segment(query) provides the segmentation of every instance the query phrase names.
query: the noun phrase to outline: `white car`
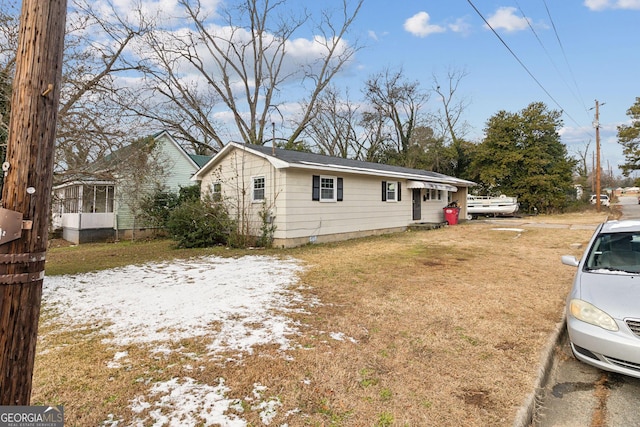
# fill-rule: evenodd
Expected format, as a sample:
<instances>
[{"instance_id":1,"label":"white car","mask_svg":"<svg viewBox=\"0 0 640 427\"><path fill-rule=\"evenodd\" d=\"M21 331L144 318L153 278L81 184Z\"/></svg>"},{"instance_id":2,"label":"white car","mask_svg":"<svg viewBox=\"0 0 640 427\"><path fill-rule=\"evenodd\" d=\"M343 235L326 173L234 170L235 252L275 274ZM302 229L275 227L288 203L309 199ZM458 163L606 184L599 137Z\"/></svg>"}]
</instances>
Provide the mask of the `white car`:
<instances>
[{"instance_id":1,"label":"white car","mask_svg":"<svg viewBox=\"0 0 640 427\"><path fill-rule=\"evenodd\" d=\"M567 299L566 308L567 329L572 350L577 359L598 368L634 377L640 379L640 221L635 220L608 221L597 228L581 261L572 256L562 256L562 263L577 267L572 289Z\"/></svg>"},{"instance_id":2,"label":"white car","mask_svg":"<svg viewBox=\"0 0 640 427\"><path fill-rule=\"evenodd\" d=\"M610 200L608 195L603 195L600 195L600 204L604 206L610 206ZM592 195L590 199L590 203L593 205L595 205L597 200L596 199L596 195Z\"/></svg>"}]
</instances>

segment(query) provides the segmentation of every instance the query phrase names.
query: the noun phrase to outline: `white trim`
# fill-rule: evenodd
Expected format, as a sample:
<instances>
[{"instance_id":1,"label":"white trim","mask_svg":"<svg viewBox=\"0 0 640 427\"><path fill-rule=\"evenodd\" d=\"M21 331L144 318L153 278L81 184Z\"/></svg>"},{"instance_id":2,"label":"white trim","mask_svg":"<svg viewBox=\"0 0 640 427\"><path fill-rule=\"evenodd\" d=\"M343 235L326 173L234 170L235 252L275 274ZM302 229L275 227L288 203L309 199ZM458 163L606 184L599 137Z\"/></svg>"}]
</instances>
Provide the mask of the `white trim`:
<instances>
[{"instance_id":1,"label":"white trim","mask_svg":"<svg viewBox=\"0 0 640 427\"><path fill-rule=\"evenodd\" d=\"M57 190L72 186L79 185L116 185L115 181L101 180L92 180L79 180L71 181L61 184L59 184L52 188L52 190Z\"/></svg>"},{"instance_id":2,"label":"white trim","mask_svg":"<svg viewBox=\"0 0 640 427\"><path fill-rule=\"evenodd\" d=\"M327 203L337 202L337 176L320 175L319 190L319 201ZM326 180L331 180L333 184L332 188L333 194L332 198L323 198L322 192L323 188L322 183L323 179Z\"/></svg>"},{"instance_id":3,"label":"white trim","mask_svg":"<svg viewBox=\"0 0 640 427\"><path fill-rule=\"evenodd\" d=\"M169 140L174 146L181 154L191 165L194 169L192 176L198 171L199 167L197 163L192 159L186 151L168 131L163 130L154 137L154 141L158 141L162 136L166 136Z\"/></svg>"},{"instance_id":4,"label":"white trim","mask_svg":"<svg viewBox=\"0 0 640 427\"><path fill-rule=\"evenodd\" d=\"M252 203L262 203L266 198L266 179L265 175L257 175L251 177L251 197ZM255 196L255 181L258 179L262 179L263 186L262 188L263 194L263 198L261 199L256 199Z\"/></svg>"},{"instance_id":5,"label":"white trim","mask_svg":"<svg viewBox=\"0 0 640 427\"><path fill-rule=\"evenodd\" d=\"M428 177L424 175L373 169L354 167L348 167L336 165L330 165L308 162L302 162L299 164L288 164L287 167L303 169L307 169L328 171L340 173L350 172L362 175L368 175L373 176L417 180L428 180L433 183L465 185L472 186L477 184L472 182L454 178L449 179L436 177Z\"/></svg>"},{"instance_id":6,"label":"white trim","mask_svg":"<svg viewBox=\"0 0 640 427\"><path fill-rule=\"evenodd\" d=\"M397 181L386 181L385 190L385 201L388 202L397 202L398 200L398 196L399 182ZM393 191L394 196L391 200L389 197L389 186L394 184L394 188L395 187Z\"/></svg>"},{"instance_id":7,"label":"white trim","mask_svg":"<svg viewBox=\"0 0 640 427\"><path fill-rule=\"evenodd\" d=\"M247 147L243 144L231 142L226 145L219 151L204 165L192 176L191 181L200 181L214 166L218 161L218 159L223 158L227 152L235 148L251 153L268 161L277 169L285 168L292 166L288 163Z\"/></svg>"}]
</instances>

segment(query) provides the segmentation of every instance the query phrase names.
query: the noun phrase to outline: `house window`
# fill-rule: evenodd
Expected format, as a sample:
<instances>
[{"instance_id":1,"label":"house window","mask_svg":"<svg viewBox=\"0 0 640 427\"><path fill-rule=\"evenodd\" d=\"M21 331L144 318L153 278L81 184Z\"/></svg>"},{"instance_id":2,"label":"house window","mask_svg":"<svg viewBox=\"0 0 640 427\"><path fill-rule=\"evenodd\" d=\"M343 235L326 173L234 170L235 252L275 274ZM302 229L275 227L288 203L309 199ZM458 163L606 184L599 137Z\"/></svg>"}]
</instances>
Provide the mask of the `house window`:
<instances>
[{"instance_id":1,"label":"house window","mask_svg":"<svg viewBox=\"0 0 640 427\"><path fill-rule=\"evenodd\" d=\"M329 202L335 201L335 178L331 177L320 177L320 201L331 201Z\"/></svg>"},{"instance_id":2,"label":"house window","mask_svg":"<svg viewBox=\"0 0 640 427\"><path fill-rule=\"evenodd\" d=\"M64 189L63 210L64 213L79 213L80 191L80 186L74 185L75 186L68 187Z\"/></svg>"},{"instance_id":3,"label":"house window","mask_svg":"<svg viewBox=\"0 0 640 427\"><path fill-rule=\"evenodd\" d=\"M392 181L382 181L382 201L392 202L401 201L401 186L400 182Z\"/></svg>"},{"instance_id":4,"label":"house window","mask_svg":"<svg viewBox=\"0 0 640 427\"><path fill-rule=\"evenodd\" d=\"M323 202L337 202L343 201L343 178L332 176L324 176L314 175L312 182L312 200Z\"/></svg>"},{"instance_id":5,"label":"house window","mask_svg":"<svg viewBox=\"0 0 640 427\"><path fill-rule=\"evenodd\" d=\"M82 205L83 203L82 212L85 213L112 213L114 206L114 186L110 185L84 185L82 193Z\"/></svg>"},{"instance_id":6,"label":"house window","mask_svg":"<svg viewBox=\"0 0 640 427\"><path fill-rule=\"evenodd\" d=\"M442 192L441 190L433 189L426 189L425 197L425 201L428 200L442 200Z\"/></svg>"},{"instance_id":7,"label":"house window","mask_svg":"<svg viewBox=\"0 0 640 427\"><path fill-rule=\"evenodd\" d=\"M255 202L262 202L265 198L265 176L259 177L253 177L252 180L253 184L252 195L252 200Z\"/></svg>"},{"instance_id":8,"label":"house window","mask_svg":"<svg viewBox=\"0 0 640 427\"><path fill-rule=\"evenodd\" d=\"M221 190L221 183L217 182L216 182L211 185L211 195L213 200L216 201L220 201L222 197Z\"/></svg>"},{"instance_id":9,"label":"house window","mask_svg":"<svg viewBox=\"0 0 640 427\"><path fill-rule=\"evenodd\" d=\"M387 190L386 188L387 198L386 196L387 201L396 201L397 199L396 194L397 196L396 186L397 186L396 182L387 182Z\"/></svg>"}]
</instances>

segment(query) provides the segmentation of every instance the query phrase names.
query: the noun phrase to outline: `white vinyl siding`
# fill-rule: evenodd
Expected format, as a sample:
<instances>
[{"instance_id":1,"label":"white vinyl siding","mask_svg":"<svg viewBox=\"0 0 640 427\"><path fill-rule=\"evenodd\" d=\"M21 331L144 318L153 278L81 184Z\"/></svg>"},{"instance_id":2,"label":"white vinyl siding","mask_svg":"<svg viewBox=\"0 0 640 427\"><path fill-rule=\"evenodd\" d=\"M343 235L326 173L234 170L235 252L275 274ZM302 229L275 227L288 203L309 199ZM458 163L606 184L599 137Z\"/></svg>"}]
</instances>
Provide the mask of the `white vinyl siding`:
<instances>
[{"instance_id":1,"label":"white vinyl siding","mask_svg":"<svg viewBox=\"0 0 640 427\"><path fill-rule=\"evenodd\" d=\"M267 159L248 150L235 148L219 158L202 177L202 188L210 190L213 183L221 183L221 195L234 216L240 212L247 213L252 222L251 231L259 236L261 223L259 214L263 205L252 203L253 177L265 177L264 202L273 216L275 228L274 239L279 240L301 239L312 242L315 237L353 233L373 233L379 230L399 230L415 222L412 218L412 203L411 190L403 195L402 190L408 188L405 180L341 171L334 175L326 171L307 168L284 167L279 168ZM442 223L443 219L443 209L447 203L435 201L421 205L422 222ZM381 185L385 182L383 195L387 197L387 183L395 183L394 203L381 203ZM325 198L334 202L320 201Z\"/></svg>"},{"instance_id":2,"label":"white vinyl siding","mask_svg":"<svg viewBox=\"0 0 640 427\"><path fill-rule=\"evenodd\" d=\"M280 213L276 211L280 205L280 197L281 187L276 186L279 174L275 173L269 162L245 150L236 149L231 151L212 167L209 173L202 177L201 186L203 194L210 193L219 185L219 196L229 210L231 217L237 220L247 218L250 234L259 235L262 222L259 214L265 205L277 219ZM263 198L257 200L255 196ZM254 183L259 185L254 188Z\"/></svg>"},{"instance_id":3,"label":"white vinyl siding","mask_svg":"<svg viewBox=\"0 0 640 427\"><path fill-rule=\"evenodd\" d=\"M396 203L380 203L380 178L353 174L343 175L344 199L339 203L320 203L309 199L309 172L289 168L280 187L287 190L279 196L278 204L277 228L275 234L275 238L295 238L328 234L354 232L402 227L412 222L411 199L406 198Z\"/></svg>"}]
</instances>

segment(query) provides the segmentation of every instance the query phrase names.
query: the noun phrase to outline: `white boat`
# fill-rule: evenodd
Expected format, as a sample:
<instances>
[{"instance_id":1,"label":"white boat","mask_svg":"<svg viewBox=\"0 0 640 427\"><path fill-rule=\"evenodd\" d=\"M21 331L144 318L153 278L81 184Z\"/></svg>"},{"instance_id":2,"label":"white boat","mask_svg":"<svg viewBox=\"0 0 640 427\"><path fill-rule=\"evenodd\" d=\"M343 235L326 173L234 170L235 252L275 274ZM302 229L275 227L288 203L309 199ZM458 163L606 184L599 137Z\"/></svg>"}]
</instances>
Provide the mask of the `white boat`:
<instances>
[{"instance_id":1,"label":"white boat","mask_svg":"<svg viewBox=\"0 0 640 427\"><path fill-rule=\"evenodd\" d=\"M517 201L517 197L511 197L504 195L497 196L499 197L467 195L467 219L473 219L479 216L498 215L513 215L518 211L519 205Z\"/></svg>"}]
</instances>

